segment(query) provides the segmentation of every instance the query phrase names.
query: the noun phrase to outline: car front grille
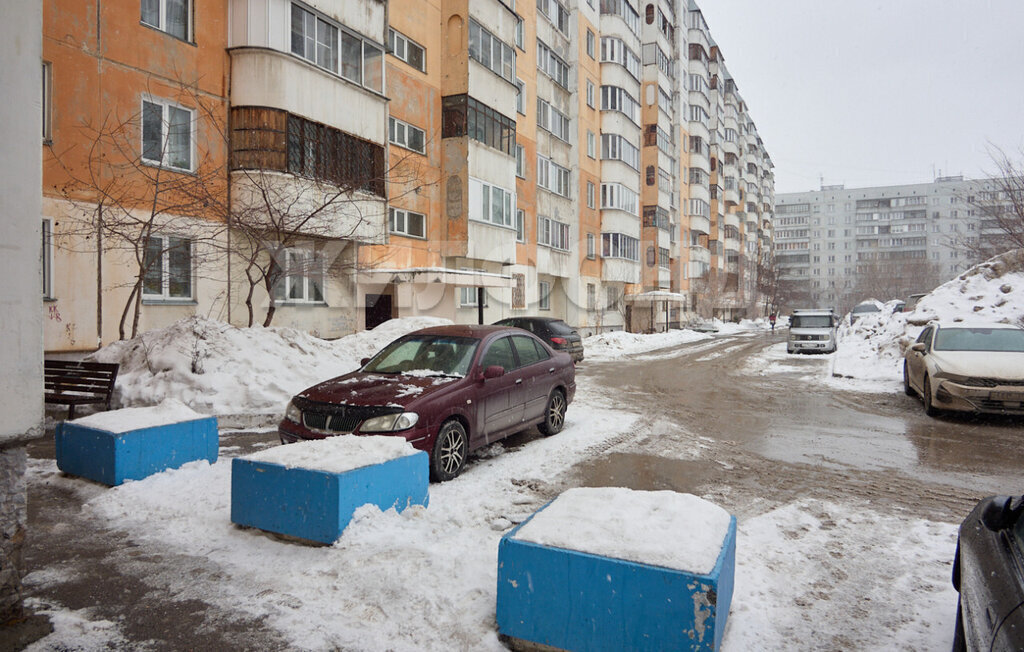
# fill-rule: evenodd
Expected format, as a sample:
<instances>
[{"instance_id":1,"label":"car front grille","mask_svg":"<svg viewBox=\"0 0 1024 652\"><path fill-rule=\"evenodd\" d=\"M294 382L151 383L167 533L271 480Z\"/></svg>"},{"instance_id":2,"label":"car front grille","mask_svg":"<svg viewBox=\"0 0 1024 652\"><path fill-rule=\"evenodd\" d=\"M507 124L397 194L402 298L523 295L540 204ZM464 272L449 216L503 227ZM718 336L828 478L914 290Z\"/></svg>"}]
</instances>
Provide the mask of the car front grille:
<instances>
[{"instance_id":1,"label":"car front grille","mask_svg":"<svg viewBox=\"0 0 1024 652\"><path fill-rule=\"evenodd\" d=\"M990 388L1000 386L1009 386L1024 387L1024 380L1004 380L988 378L972 377L964 380L961 384L974 387L983 387Z\"/></svg>"},{"instance_id":2,"label":"car front grille","mask_svg":"<svg viewBox=\"0 0 1024 652\"><path fill-rule=\"evenodd\" d=\"M350 405L315 402L304 399L297 398L292 401L302 413L304 426L313 431L329 433L347 433L352 432L365 420L382 415L399 413L403 411L401 407L385 406L354 406Z\"/></svg>"}]
</instances>

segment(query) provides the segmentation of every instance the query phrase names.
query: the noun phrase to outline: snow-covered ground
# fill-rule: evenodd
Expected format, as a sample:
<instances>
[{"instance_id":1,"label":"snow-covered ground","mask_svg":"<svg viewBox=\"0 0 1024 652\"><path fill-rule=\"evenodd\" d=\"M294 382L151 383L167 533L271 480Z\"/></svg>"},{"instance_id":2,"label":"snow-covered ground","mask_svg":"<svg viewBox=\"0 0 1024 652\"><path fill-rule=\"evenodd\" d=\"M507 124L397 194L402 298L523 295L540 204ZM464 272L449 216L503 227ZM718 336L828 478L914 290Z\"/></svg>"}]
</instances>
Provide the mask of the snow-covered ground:
<instances>
[{"instance_id":1,"label":"snow-covered ground","mask_svg":"<svg viewBox=\"0 0 1024 652\"><path fill-rule=\"evenodd\" d=\"M297 649L501 650L494 623L497 546L501 536L548 500L552 482L576 464L626 441L640 416L615 404L583 377L563 432L506 453L500 443L490 447L455 481L430 486L430 508L410 507L400 514L365 506L333 547L310 547L284 541L230 524L230 456L235 452L224 448L217 463L200 462L107 490L60 474L53 461L32 460L28 482L59 484L85 498L85 512L110 523L139 545L191 555L215 568L216 583L181 576L164 589L184 599L194 597L262 619ZM948 579L957 526L877 512L871 504L801 499L739 521L735 591L724 650L811 649L930 650L950 647L956 597ZM278 414L291 395L313 383L354 369L359 361L403 333L442 321L429 319L397 319L373 330L328 343L291 329L239 329L198 317L99 351L97 359L122 363L117 390L123 406L155 405L172 398L203 414ZM751 359L747 371L757 374L804 372L808 382L828 381L849 389L899 392L901 353L931 318L1021 321L1024 316L1024 255L988 262L934 290L910 313L881 312L839 327L839 350L820 365L801 365L777 343ZM56 632L32 646L31 650L96 649L124 644L117 624L35 600L31 606L52 616ZM605 333L585 340L587 361L671 355L673 347L713 336L684 330L651 335ZM739 324L715 323L719 336L750 336L770 328L764 320ZM60 569L43 569L25 578L29 588L63 580Z\"/></svg>"},{"instance_id":2,"label":"snow-covered ground","mask_svg":"<svg viewBox=\"0 0 1024 652\"><path fill-rule=\"evenodd\" d=\"M233 526L230 521L230 457L235 451L223 449L217 463L200 462L107 490L60 474L53 461L31 460L28 482L58 484L84 497L86 513L110 523L138 545L192 556L215 569L216 582L181 576L164 589L184 599L197 598L260 618L298 649L501 650L494 623L497 549L500 537L549 499L551 482L577 464L628 440L640 416L614 404L582 376L576 401L568 411L565 431L506 453L501 444L492 445L455 481L431 485L429 508L411 507L400 513L365 506L333 547L308 547ZM881 514L869 504L801 500L739 522L735 591L724 650L831 648L835 640L852 649L941 649L950 645L956 596L948 580L956 526ZM324 378L350 370L390 339L431 322L397 319L385 328L327 343L288 329L236 329L197 318L104 351L98 357L127 365L118 385L123 402L142 405L175 396L199 412L226 413L280 410L293 392ZM52 616L56 631L30 650L95 649L124 642L115 623L92 619L88 610L74 612L35 600L31 606ZM671 355L673 345L711 337L688 330L655 335L606 334L586 340L588 360L641 355ZM743 337L770 328L760 321L736 325L718 324L720 333ZM786 354L773 345L764 356L764 372L785 371ZM26 577L28 587L64 580L59 569L44 569ZM871 628L853 627L849 611L871 618Z\"/></svg>"}]
</instances>

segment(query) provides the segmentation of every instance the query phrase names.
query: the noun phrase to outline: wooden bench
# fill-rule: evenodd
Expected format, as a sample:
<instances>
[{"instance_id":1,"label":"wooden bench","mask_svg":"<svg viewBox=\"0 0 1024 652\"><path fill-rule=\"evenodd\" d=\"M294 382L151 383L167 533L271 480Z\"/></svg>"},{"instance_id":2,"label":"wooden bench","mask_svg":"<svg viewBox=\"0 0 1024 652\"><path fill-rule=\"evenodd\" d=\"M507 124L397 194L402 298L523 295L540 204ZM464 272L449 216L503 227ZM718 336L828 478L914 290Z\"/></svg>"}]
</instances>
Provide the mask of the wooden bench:
<instances>
[{"instance_id":1,"label":"wooden bench","mask_svg":"<svg viewBox=\"0 0 1024 652\"><path fill-rule=\"evenodd\" d=\"M110 409L111 397L119 368L119 364L57 360L44 360L44 371L45 403L69 405L68 420L73 420L76 405L101 403L106 405L106 409Z\"/></svg>"}]
</instances>

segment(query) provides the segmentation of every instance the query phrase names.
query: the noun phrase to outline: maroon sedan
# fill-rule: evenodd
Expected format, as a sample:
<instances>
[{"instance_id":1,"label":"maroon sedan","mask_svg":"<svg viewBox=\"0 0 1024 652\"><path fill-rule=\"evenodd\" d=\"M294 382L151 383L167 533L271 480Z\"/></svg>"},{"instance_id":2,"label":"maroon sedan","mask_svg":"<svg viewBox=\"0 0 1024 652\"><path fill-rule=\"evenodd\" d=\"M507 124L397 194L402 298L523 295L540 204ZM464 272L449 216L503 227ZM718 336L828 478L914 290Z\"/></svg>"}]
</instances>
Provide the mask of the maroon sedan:
<instances>
[{"instance_id":1,"label":"maroon sedan","mask_svg":"<svg viewBox=\"0 0 1024 652\"><path fill-rule=\"evenodd\" d=\"M429 453L431 478L441 482L459 475L468 453L535 424L545 436L562 430L566 408L575 393L575 367L567 353L554 351L534 335L513 327L454 325L418 330L392 342L358 370L311 387L291 399L278 431L283 443L342 434L391 435L404 437L419 449Z\"/></svg>"}]
</instances>

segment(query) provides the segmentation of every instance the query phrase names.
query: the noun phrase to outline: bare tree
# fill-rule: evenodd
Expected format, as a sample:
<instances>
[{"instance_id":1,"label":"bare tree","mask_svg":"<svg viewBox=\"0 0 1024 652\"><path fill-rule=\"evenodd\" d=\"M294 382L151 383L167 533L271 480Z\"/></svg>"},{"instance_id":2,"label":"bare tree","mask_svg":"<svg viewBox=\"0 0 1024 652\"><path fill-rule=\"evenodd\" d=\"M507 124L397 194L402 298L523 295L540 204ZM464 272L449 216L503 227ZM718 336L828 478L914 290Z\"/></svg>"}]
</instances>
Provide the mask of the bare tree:
<instances>
[{"instance_id":1,"label":"bare tree","mask_svg":"<svg viewBox=\"0 0 1024 652\"><path fill-rule=\"evenodd\" d=\"M767 249L762 251L756 262L756 291L763 301L763 314L777 314L781 305L781 294L782 288L779 268L773 250Z\"/></svg>"},{"instance_id":2,"label":"bare tree","mask_svg":"<svg viewBox=\"0 0 1024 652\"><path fill-rule=\"evenodd\" d=\"M979 229L972 233L959 233L951 239L951 246L965 253L971 263L978 263L1010 250L1024 247L1024 147L1018 153L1019 159L1012 158L999 148L991 147L990 154L995 169L990 179L977 182L976 188L962 198L970 205L980 220Z\"/></svg>"},{"instance_id":3,"label":"bare tree","mask_svg":"<svg viewBox=\"0 0 1024 652\"><path fill-rule=\"evenodd\" d=\"M897 259L864 261L858 264L856 281L849 298L853 303L869 299L876 299L882 301L905 297L911 293L929 291L939 285L943 280L940 266L931 262L927 258Z\"/></svg>"},{"instance_id":4,"label":"bare tree","mask_svg":"<svg viewBox=\"0 0 1024 652\"><path fill-rule=\"evenodd\" d=\"M283 111L243 108L233 111L230 229L232 234L228 253L240 259L247 287L245 297L248 325L256 323L255 297L257 288L263 288L269 301L262 325L271 326L280 298L288 297L292 288L283 287L286 276L311 278L313 293L323 293L318 281L328 269L335 276L354 270L359 263L357 252L361 242L382 243L387 230L384 196L387 190L392 201L437 183L437 175L411 154L395 154L385 167L383 148L334 132L324 126L302 121L298 124ZM318 151L311 151L288 142L288 136L300 129L318 130ZM330 144L344 141L348 150L342 155L330 149ZM370 265L385 262L379 258Z\"/></svg>"},{"instance_id":5,"label":"bare tree","mask_svg":"<svg viewBox=\"0 0 1024 652\"><path fill-rule=\"evenodd\" d=\"M221 132L216 124L223 121L223 106L201 94L196 83L178 83L175 105L145 101L141 111L124 116L112 110L95 123L80 124L81 137L68 149L57 153L50 145L50 159L66 176L53 190L70 203L72 210L61 231L66 238L55 239L55 245L73 251L122 252L134 267L121 287L130 287L119 321L119 338L136 337L144 289L156 286L187 286L190 293L192 278L167 273L162 264L166 257L188 260L189 268L201 269L209 248L200 245L217 241L223 232L219 206L226 193L226 158L216 136L213 142L193 142L194 136ZM127 329L130 315L130 336Z\"/></svg>"}]
</instances>

